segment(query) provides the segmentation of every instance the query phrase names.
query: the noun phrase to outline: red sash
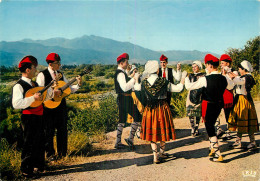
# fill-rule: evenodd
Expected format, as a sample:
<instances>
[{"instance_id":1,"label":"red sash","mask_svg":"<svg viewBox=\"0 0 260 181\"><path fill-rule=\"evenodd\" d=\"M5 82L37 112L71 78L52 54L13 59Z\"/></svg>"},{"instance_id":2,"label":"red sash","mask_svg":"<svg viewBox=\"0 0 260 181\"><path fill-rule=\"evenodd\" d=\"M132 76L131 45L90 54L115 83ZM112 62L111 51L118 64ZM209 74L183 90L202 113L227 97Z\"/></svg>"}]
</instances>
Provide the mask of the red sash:
<instances>
[{"instance_id":1,"label":"red sash","mask_svg":"<svg viewBox=\"0 0 260 181\"><path fill-rule=\"evenodd\" d=\"M223 96L224 102L224 108L231 108L233 105L233 98L234 100L233 95L233 90L231 90L225 89Z\"/></svg>"},{"instance_id":2,"label":"red sash","mask_svg":"<svg viewBox=\"0 0 260 181\"><path fill-rule=\"evenodd\" d=\"M30 109L26 109L22 111L22 114L30 114L39 115L43 115L43 105L41 105L35 108Z\"/></svg>"},{"instance_id":3,"label":"red sash","mask_svg":"<svg viewBox=\"0 0 260 181\"><path fill-rule=\"evenodd\" d=\"M202 100L201 108L202 110L202 122L206 122L205 118L207 109L208 101L204 100Z\"/></svg>"}]
</instances>

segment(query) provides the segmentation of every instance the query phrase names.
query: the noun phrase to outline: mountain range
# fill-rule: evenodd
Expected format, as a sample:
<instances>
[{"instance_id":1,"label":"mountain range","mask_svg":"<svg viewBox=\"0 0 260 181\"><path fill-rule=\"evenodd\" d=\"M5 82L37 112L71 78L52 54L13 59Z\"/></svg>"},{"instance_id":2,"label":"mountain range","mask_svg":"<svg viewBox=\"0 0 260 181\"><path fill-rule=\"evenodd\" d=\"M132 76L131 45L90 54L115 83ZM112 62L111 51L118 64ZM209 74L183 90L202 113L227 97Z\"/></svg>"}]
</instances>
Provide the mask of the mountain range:
<instances>
[{"instance_id":1,"label":"mountain range","mask_svg":"<svg viewBox=\"0 0 260 181\"><path fill-rule=\"evenodd\" d=\"M43 40L38 40L24 39L20 41L7 42L5 41L0 42L0 65L8 66L17 65L19 61L23 56L27 55L31 55L35 56L38 60L39 64L46 65L45 58L50 52L54 52L59 54L61 58L62 64L74 65L87 64L116 64L116 59L119 54L126 52L130 55L130 63L137 63L144 64L148 60L154 59L159 60L160 54L164 54L168 57L169 61L173 63L177 61L180 62L186 61L190 62L194 60L202 60L208 52L203 52L195 50L191 51L178 50L164 51L156 51L152 50L127 42L122 42L102 37L91 35L89 36L85 35L78 38L71 39L61 38L54 38ZM213 54L217 56L217 54Z\"/></svg>"}]
</instances>

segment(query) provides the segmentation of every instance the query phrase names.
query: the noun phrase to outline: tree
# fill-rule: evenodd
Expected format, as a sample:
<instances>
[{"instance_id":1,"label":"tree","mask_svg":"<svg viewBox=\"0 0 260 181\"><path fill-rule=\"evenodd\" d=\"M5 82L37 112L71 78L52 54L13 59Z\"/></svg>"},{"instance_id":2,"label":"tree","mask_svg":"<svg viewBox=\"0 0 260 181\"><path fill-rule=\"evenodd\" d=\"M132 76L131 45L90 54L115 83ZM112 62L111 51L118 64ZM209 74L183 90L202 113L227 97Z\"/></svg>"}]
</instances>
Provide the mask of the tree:
<instances>
[{"instance_id":1,"label":"tree","mask_svg":"<svg viewBox=\"0 0 260 181\"><path fill-rule=\"evenodd\" d=\"M260 36L258 36L253 39L248 41L244 47L244 49L239 49L231 48L226 51L227 54L232 58L233 62L233 66L236 70L238 65L238 64L242 62L244 60L248 60L252 65L255 71L259 71L259 64L260 48L259 46Z\"/></svg>"}]
</instances>

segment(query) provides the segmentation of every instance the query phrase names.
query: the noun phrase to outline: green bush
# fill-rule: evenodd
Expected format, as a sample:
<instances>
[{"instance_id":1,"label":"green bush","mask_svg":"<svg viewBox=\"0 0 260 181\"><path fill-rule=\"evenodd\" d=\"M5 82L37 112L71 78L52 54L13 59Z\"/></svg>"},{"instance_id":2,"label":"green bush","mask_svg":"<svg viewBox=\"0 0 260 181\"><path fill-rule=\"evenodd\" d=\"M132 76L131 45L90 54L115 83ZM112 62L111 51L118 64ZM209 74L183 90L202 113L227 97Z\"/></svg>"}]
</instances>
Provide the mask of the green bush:
<instances>
[{"instance_id":1,"label":"green bush","mask_svg":"<svg viewBox=\"0 0 260 181\"><path fill-rule=\"evenodd\" d=\"M180 93L173 93L171 100L171 105L172 105L174 109L173 110L173 117L180 117L178 118L185 117L186 115L186 103L187 95L188 91L185 89Z\"/></svg>"},{"instance_id":2,"label":"green bush","mask_svg":"<svg viewBox=\"0 0 260 181\"><path fill-rule=\"evenodd\" d=\"M7 140L2 138L0 144L0 165L1 179L6 180L11 180L17 178L19 175L21 159L21 153L14 148L15 147L10 147L7 141Z\"/></svg>"},{"instance_id":3,"label":"green bush","mask_svg":"<svg viewBox=\"0 0 260 181\"><path fill-rule=\"evenodd\" d=\"M87 100L88 106L84 109L82 110L74 108L70 108L69 112L68 113L69 118L68 125L68 129L71 131L77 131L86 133L90 135L92 135L96 133L94 132L101 131L108 132L114 130L115 130L118 119L118 110L116 102L116 100L113 95L109 95L107 96L101 96L99 103L99 107L94 106L93 103L93 99L89 99Z\"/></svg>"}]
</instances>

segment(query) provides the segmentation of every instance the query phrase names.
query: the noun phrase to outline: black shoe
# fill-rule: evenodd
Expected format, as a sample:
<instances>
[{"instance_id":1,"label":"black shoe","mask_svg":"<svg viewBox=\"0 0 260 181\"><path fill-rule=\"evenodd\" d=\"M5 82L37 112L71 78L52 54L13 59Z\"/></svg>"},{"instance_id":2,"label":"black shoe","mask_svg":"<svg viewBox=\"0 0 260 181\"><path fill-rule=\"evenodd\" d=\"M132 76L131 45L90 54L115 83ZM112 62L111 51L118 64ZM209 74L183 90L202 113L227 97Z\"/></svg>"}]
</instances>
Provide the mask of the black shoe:
<instances>
[{"instance_id":1,"label":"black shoe","mask_svg":"<svg viewBox=\"0 0 260 181\"><path fill-rule=\"evenodd\" d=\"M114 148L118 149L122 149L126 147L127 146L121 143L117 143L119 144L115 144Z\"/></svg>"},{"instance_id":2,"label":"black shoe","mask_svg":"<svg viewBox=\"0 0 260 181\"><path fill-rule=\"evenodd\" d=\"M223 142L224 141L231 140L233 138L230 134L229 136L222 137Z\"/></svg>"},{"instance_id":3,"label":"black shoe","mask_svg":"<svg viewBox=\"0 0 260 181\"><path fill-rule=\"evenodd\" d=\"M57 157L54 155L51 156L47 158L47 162L50 162L57 161Z\"/></svg>"},{"instance_id":4,"label":"black shoe","mask_svg":"<svg viewBox=\"0 0 260 181\"><path fill-rule=\"evenodd\" d=\"M135 149L135 147L132 141L130 141L127 137L125 140L128 145L131 149Z\"/></svg>"},{"instance_id":5,"label":"black shoe","mask_svg":"<svg viewBox=\"0 0 260 181\"><path fill-rule=\"evenodd\" d=\"M134 146L133 142L128 139L127 137L125 140L129 147L133 147Z\"/></svg>"},{"instance_id":6,"label":"black shoe","mask_svg":"<svg viewBox=\"0 0 260 181\"><path fill-rule=\"evenodd\" d=\"M218 139L222 137L223 136L225 132L222 130L217 134L217 137Z\"/></svg>"}]
</instances>

